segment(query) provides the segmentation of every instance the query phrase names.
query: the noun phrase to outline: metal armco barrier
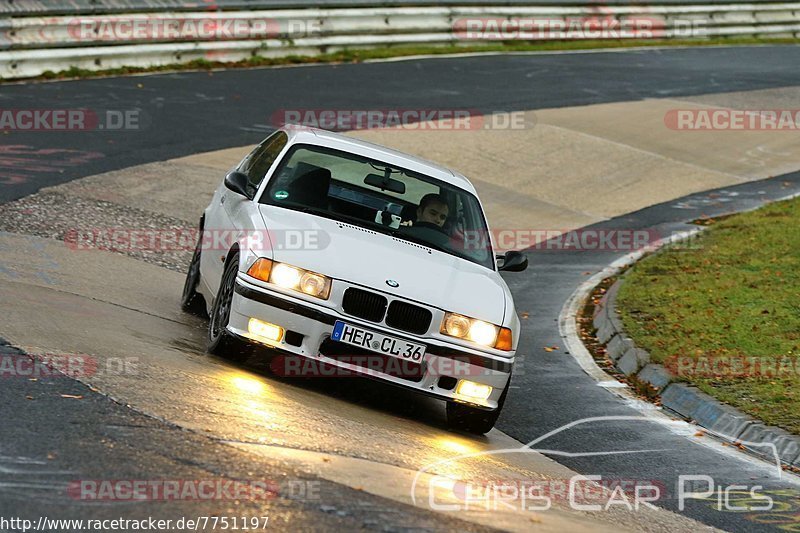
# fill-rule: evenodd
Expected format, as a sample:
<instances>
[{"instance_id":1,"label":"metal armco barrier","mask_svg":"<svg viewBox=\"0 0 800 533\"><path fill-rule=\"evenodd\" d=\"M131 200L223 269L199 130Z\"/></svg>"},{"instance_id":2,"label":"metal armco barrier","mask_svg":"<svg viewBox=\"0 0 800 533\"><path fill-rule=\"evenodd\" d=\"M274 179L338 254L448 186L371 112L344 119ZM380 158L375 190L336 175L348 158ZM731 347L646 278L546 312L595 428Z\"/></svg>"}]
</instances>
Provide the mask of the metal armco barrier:
<instances>
[{"instance_id":1,"label":"metal armco barrier","mask_svg":"<svg viewBox=\"0 0 800 533\"><path fill-rule=\"evenodd\" d=\"M0 15L19 15L24 16L132 13L151 13L171 11L261 10L306 7L377 7L375 0L3 0L0 4ZM574 6L588 4L587 0L382 0L379 5L384 7L393 6L479 6L540 5ZM603 5L642 5L636 0L604 0ZM692 0L660 0L659 4L666 5L693 4ZM706 0L704 4L729 4L731 0ZM769 3L775 0L754 0L748 3Z\"/></svg>"},{"instance_id":2,"label":"metal armco barrier","mask_svg":"<svg viewBox=\"0 0 800 533\"><path fill-rule=\"evenodd\" d=\"M770 3L762 2L717 4L602 5L448 6L318 8L220 11L225 6L265 5L263 1L231 0L207 3L210 10L198 10L196 1L192 12L178 10L189 3L176 0L122 0L58 2L62 11L75 10L75 15L30 16L30 12L47 12L56 2L18 0L11 5L27 8L26 16L13 15L0 20L0 77L4 79L24 78L74 67L95 70L123 67L147 67L183 63L198 59L213 61L235 61L257 56L313 55L355 48L423 44L475 44L513 40L531 41L581 39L707 38L725 36L800 37L800 3ZM145 13L120 13L136 5L146 5L152 10ZM98 5L110 12L97 13ZM82 9L93 4L94 10Z\"/></svg>"}]
</instances>

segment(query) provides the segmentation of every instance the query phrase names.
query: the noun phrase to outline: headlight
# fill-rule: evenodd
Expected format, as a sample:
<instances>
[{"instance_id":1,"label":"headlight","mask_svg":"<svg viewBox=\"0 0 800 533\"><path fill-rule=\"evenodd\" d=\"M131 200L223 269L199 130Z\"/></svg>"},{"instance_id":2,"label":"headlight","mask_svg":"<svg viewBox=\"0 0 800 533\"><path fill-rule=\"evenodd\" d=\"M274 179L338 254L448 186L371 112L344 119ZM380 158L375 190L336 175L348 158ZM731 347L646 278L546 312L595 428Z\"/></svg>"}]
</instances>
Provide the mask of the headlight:
<instances>
[{"instance_id":1,"label":"headlight","mask_svg":"<svg viewBox=\"0 0 800 533\"><path fill-rule=\"evenodd\" d=\"M305 272L300 279L299 286L301 291L307 294L318 296L325 293L327 299L327 292L329 281L325 276L309 272Z\"/></svg>"},{"instance_id":2,"label":"headlight","mask_svg":"<svg viewBox=\"0 0 800 533\"><path fill-rule=\"evenodd\" d=\"M302 271L295 267L286 264L276 263L273 267L269 281L277 285L282 288L288 289L297 290L302 275Z\"/></svg>"},{"instance_id":3,"label":"headlight","mask_svg":"<svg viewBox=\"0 0 800 533\"><path fill-rule=\"evenodd\" d=\"M470 319L464 316L450 313L446 313L443 325L442 332L454 337L461 338L466 337L469 332L471 323Z\"/></svg>"},{"instance_id":4,"label":"headlight","mask_svg":"<svg viewBox=\"0 0 800 533\"><path fill-rule=\"evenodd\" d=\"M283 263L274 262L265 258L258 258L248 270L248 275L266 282L274 284L282 288L299 292L322 299L328 299L331 286L331 279L326 276Z\"/></svg>"},{"instance_id":5,"label":"headlight","mask_svg":"<svg viewBox=\"0 0 800 533\"><path fill-rule=\"evenodd\" d=\"M493 324L454 313L446 313L440 329L440 332L446 335L471 341L481 345L507 351L512 350L512 334L510 329L497 326Z\"/></svg>"}]
</instances>

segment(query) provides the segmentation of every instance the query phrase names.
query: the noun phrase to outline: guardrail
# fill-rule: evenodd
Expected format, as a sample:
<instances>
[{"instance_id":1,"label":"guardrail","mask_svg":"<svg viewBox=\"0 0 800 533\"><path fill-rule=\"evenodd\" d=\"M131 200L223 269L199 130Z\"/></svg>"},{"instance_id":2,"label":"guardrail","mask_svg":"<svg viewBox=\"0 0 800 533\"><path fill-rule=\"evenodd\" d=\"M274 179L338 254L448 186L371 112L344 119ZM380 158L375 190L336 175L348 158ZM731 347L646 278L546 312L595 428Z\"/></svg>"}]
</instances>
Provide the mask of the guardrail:
<instances>
[{"instance_id":1,"label":"guardrail","mask_svg":"<svg viewBox=\"0 0 800 533\"><path fill-rule=\"evenodd\" d=\"M252 11L212 11L12 17L0 21L0 77L6 79L30 77L74 67L91 70L124 67L147 67L183 63L198 59L213 61L236 61L255 56L313 55L346 49L419 44L434 45L465 45L514 40L532 41L582 39L706 38L731 36L800 37L800 3L751 3L632 6L628 5L606 5L560 6L556 5L327 8L280 9ZM136 0L119 0L117 4L133 4Z\"/></svg>"},{"instance_id":2,"label":"guardrail","mask_svg":"<svg viewBox=\"0 0 800 533\"><path fill-rule=\"evenodd\" d=\"M378 3L374 0L3 0L0 4L0 14L24 16L134 13L148 13L186 11L214 11L282 9L286 8L317 7L333 8L337 7L444 6L493 6L534 5L579 6L588 4L589 0L382 0ZM641 5L638 0L604 0L603 5ZM668 5L695 4L697 0L659 0L659 4ZM732 0L704 0L704 4L729 4ZM749 3L769 3L775 0L750 0Z\"/></svg>"}]
</instances>

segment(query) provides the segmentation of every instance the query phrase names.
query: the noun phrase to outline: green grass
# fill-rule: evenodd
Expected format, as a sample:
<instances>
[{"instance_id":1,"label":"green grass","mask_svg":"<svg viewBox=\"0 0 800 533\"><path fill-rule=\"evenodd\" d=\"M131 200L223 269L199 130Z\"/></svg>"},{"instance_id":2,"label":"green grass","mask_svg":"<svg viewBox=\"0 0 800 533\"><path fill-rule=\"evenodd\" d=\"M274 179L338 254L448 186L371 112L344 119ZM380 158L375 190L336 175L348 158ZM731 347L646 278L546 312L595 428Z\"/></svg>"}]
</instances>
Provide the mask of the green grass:
<instances>
[{"instance_id":1,"label":"green grass","mask_svg":"<svg viewBox=\"0 0 800 533\"><path fill-rule=\"evenodd\" d=\"M48 71L35 79L67 79L125 75L129 74L183 70L207 70L223 68L245 68L301 64L326 63L351 63L374 59L382 59L418 55L441 54L542 51L661 46L709 46L732 45L787 44L800 44L800 39L784 38L773 39L745 37L684 40L673 39L613 40L602 40L534 42L515 41L473 45L438 45L396 46L346 50L333 53L325 53L315 56L292 55L275 58L256 56L238 62L220 62L201 59L190 62L153 67L128 67L99 70L90 70L74 68L58 72Z\"/></svg>"},{"instance_id":2,"label":"green grass","mask_svg":"<svg viewBox=\"0 0 800 533\"><path fill-rule=\"evenodd\" d=\"M800 198L769 205L756 211L728 217L713 224L695 242L693 249L666 249L642 260L627 273L618 297L618 307L626 330L637 343L650 352L654 361L671 363L675 357L694 358L683 362L714 361L706 358L738 358L751 356L788 361L800 355ZM681 379L697 385L701 390L766 422L800 435L800 363L796 372L782 372L780 376L752 376L733 375L723 369L715 375L698 375L694 366L685 366Z\"/></svg>"}]
</instances>

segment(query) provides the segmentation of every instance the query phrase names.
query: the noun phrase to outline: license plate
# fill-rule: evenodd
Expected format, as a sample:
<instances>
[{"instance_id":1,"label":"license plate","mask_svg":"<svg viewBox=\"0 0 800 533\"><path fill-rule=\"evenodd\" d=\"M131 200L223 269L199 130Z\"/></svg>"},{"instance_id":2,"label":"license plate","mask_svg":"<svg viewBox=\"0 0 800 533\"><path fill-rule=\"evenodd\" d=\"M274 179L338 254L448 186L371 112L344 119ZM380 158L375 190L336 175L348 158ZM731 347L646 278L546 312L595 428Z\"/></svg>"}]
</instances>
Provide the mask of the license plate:
<instances>
[{"instance_id":1,"label":"license plate","mask_svg":"<svg viewBox=\"0 0 800 533\"><path fill-rule=\"evenodd\" d=\"M356 346L401 359L421 363L425 354L426 349L425 345L409 342L336 320L331 338L336 341Z\"/></svg>"}]
</instances>

